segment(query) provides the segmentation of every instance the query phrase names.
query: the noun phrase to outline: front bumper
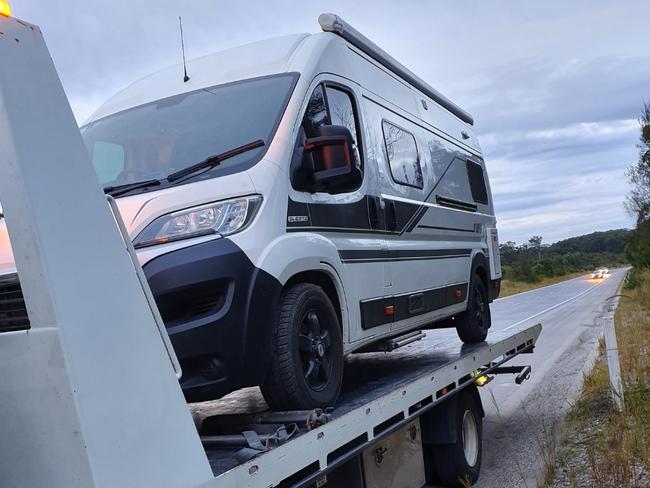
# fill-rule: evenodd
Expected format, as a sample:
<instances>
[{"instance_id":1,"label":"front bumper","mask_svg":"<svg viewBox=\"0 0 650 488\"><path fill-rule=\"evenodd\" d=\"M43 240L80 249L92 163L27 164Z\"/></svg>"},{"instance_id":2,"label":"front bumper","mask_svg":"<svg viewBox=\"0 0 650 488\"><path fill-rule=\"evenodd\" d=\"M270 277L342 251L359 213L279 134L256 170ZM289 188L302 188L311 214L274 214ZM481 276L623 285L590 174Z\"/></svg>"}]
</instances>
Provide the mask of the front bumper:
<instances>
[{"instance_id":1,"label":"front bumper","mask_svg":"<svg viewBox=\"0 0 650 488\"><path fill-rule=\"evenodd\" d=\"M243 251L230 240L222 238L181 249L160 256L147 263L143 268L184 373L179 382L188 401L199 401L216 398L243 387L258 385L263 382L269 355L269 345L281 288L280 283L269 274L255 267Z\"/></svg>"}]
</instances>

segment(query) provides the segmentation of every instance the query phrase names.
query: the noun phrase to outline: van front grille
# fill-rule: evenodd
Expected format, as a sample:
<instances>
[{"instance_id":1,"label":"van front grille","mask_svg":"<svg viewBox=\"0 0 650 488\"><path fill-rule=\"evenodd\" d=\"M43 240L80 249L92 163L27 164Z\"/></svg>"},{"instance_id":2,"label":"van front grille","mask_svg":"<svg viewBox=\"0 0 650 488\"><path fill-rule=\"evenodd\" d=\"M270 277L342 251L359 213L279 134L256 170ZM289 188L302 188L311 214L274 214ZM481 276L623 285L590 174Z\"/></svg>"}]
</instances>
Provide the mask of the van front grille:
<instances>
[{"instance_id":1,"label":"van front grille","mask_svg":"<svg viewBox=\"0 0 650 488\"><path fill-rule=\"evenodd\" d=\"M17 274L0 276L0 333L4 332L29 329L30 323L19 280Z\"/></svg>"}]
</instances>

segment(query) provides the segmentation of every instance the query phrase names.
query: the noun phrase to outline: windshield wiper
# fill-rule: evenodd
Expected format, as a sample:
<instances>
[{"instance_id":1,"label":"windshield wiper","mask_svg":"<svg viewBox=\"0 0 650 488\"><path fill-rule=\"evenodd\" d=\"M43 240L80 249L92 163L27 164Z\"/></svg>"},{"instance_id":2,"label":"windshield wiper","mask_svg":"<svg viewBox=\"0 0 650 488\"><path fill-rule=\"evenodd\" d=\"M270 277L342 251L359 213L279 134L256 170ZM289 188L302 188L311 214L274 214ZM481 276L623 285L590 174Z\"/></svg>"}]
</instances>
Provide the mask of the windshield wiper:
<instances>
[{"instance_id":1,"label":"windshield wiper","mask_svg":"<svg viewBox=\"0 0 650 488\"><path fill-rule=\"evenodd\" d=\"M115 186L109 186L104 188L104 193L109 194L114 197L119 196L134 190L151 186L157 186L161 185L161 181L156 179L155 179Z\"/></svg>"},{"instance_id":2,"label":"windshield wiper","mask_svg":"<svg viewBox=\"0 0 650 488\"><path fill-rule=\"evenodd\" d=\"M217 155L209 157L200 162L178 171L170 174L166 179L170 184L202 169L218 166L223 161L238 155L263 146L265 141L257 140L252 142ZM116 197L137 189L145 188L151 186L160 186L164 180L152 179L149 180L114 186L108 186L104 188L104 193L109 194L114 197Z\"/></svg>"},{"instance_id":3,"label":"windshield wiper","mask_svg":"<svg viewBox=\"0 0 650 488\"><path fill-rule=\"evenodd\" d=\"M223 161L233 157L265 145L264 141L260 139L257 140L230 150L217 155L211 156L186 168L180 170L170 174L167 178L168 183L174 182L200 170L218 166Z\"/></svg>"}]
</instances>

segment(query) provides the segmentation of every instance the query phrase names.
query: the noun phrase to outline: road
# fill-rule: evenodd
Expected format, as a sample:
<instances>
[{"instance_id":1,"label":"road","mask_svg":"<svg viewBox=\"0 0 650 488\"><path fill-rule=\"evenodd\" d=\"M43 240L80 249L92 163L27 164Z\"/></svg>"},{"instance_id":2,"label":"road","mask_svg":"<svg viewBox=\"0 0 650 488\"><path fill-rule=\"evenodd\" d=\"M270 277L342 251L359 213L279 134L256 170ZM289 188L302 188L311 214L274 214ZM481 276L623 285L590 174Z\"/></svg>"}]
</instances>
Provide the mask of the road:
<instances>
[{"instance_id":1,"label":"road","mask_svg":"<svg viewBox=\"0 0 650 488\"><path fill-rule=\"evenodd\" d=\"M518 326L542 322L543 329L533 354L520 356L518 362L532 365L531 379L517 386L512 375L499 375L487 387L480 389L486 415L484 423L483 463L478 488L536 487L546 447L556 440L564 414L579 391L583 372L595 357L604 317L612 313L613 300L607 300L614 295L625 275L625 270L617 269L604 280L590 280L586 275L554 285L496 300L492 305L493 329L504 331Z\"/></svg>"}]
</instances>

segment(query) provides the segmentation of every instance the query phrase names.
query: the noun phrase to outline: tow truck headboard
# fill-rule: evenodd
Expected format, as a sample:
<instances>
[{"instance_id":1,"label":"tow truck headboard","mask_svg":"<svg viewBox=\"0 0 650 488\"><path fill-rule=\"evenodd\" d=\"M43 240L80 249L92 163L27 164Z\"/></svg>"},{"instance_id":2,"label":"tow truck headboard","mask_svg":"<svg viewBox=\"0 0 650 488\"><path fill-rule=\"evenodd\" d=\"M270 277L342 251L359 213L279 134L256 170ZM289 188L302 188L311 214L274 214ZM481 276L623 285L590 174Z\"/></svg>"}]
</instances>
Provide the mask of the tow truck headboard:
<instances>
[{"instance_id":1,"label":"tow truck headboard","mask_svg":"<svg viewBox=\"0 0 650 488\"><path fill-rule=\"evenodd\" d=\"M199 486L213 476L141 285L91 165L79 131L39 28L0 14L0 196L29 317L30 329L0 332L0 410L4 415L0 427L0 486Z\"/></svg>"}]
</instances>

